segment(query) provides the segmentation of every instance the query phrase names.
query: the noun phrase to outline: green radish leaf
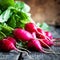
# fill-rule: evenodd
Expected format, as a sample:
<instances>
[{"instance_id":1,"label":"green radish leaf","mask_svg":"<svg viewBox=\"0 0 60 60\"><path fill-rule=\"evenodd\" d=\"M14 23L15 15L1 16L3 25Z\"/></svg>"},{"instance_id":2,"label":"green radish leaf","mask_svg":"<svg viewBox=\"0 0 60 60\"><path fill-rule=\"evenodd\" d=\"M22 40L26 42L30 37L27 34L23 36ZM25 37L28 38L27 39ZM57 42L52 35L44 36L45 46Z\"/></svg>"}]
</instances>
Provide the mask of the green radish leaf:
<instances>
[{"instance_id":1,"label":"green radish leaf","mask_svg":"<svg viewBox=\"0 0 60 60\"><path fill-rule=\"evenodd\" d=\"M0 16L2 12L0 9Z\"/></svg>"},{"instance_id":2,"label":"green radish leaf","mask_svg":"<svg viewBox=\"0 0 60 60\"><path fill-rule=\"evenodd\" d=\"M4 24L0 24L1 31L6 35L7 35L7 36L12 34L12 32L13 28L12 28L5 23Z\"/></svg>"},{"instance_id":3,"label":"green radish leaf","mask_svg":"<svg viewBox=\"0 0 60 60\"><path fill-rule=\"evenodd\" d=\"M0 22L3 23L7 21L10 17L11 14L10 9L7 9L7 10L3 12L0 16Z\"/></svg>"},{"instance_id":4,"label":"green radish leaf","mask_svg":"<svg viewBox=\"0 0 60 60\"><path fill-rule=\"evenodd\" d=\"M28 13L29 11L30 13L30 6L26 4L24 4L24 8L22 9L23 11Z\"/></svg>"},{"instance_id":5,"label":"green radish leaf","mask_svg":"<svg viewBox=\"0 0 60 60\"><path fill-rule=\"evenodd\" d=\"M0 9L4 11L5 10L10 6L14 6L14 0L0 0Z\"/></svg>"},{"instance_id":6,"label":"green radish leaf","mask_svg":"<svg viewBox=\"0 0 60 60\"><path fill-rule=\"evenodd\" d=\"M11 16L9 20L7 22L8 26L12 27L13 28L17 27L16 26L16 20L14 15L12 16Z\"/></svg>"},{"instance_id":7,"label":"green radish leaf","mask_svg":"<svg viewBox=\"0 0 60 60\"><path fill-rule=\"evenodd\" d=\"M19 11L16 15L15 17L16 21L16 27L19 27L24 28L24 25L29 22L30 22L30 18L25 12Z\"/></svg>"},{"instance_id":8,"label":"green radish leaf","mask_svg":"<svg viewBox=\"0 0 60 60\"><path fill-rule=\"evenodd\" d=\"M21 10L22 9L24 8L24 2L19 1L15 1L15 6L14 7Z\"/></svg>"},{"instance_id":9,"label":"green radish leaf","mask_svg":"<svg viewBox=\"0 0 60 60\"><path fill-rule=\"evenodd\" d=\"M30 12L30 7L28 5L23 2L19 1L15 1L15 8L19 10L21 10L25 12Z\"/></svg>"},{"instance_id":10,"label":"green radish leaf","mask_svg":"<svg viewBox=\"0 0 60 60\"><path fill-rule=\"evenodd\" d=\"M50 31L50 27L45 23L39 24L41 23L37 23L37 26L41 28L46 31Z\"/></svg>"}]
</instances>

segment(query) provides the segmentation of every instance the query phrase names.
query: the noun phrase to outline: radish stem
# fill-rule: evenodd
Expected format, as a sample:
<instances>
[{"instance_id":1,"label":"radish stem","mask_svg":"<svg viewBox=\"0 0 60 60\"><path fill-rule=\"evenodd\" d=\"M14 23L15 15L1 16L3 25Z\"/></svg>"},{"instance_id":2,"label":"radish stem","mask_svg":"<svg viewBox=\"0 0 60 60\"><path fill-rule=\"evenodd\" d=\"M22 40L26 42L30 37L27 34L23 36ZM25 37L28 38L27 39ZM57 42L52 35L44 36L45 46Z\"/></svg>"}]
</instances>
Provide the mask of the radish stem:
<instances>
[{"instance_id":1,"label":"radish stem","mask_svg":"<svg viewBox=\"0 0 60 60\"><path fill-rule=\"evenodd\" d=\"M28 52L28 53L32 53L30 51L26 49L21 47L18 43L15 44L20 47L17 47Z\"/></svg>"},{"instance_id":2,"label":"radish stem","mask_svg":"<svg viewBox=\"0 0 60 60\"><path fill-rule=\"evenodd\" d=\"M0 31L1 34L5 37L7 36L2 32Z\"/></svg>"}]
</instances>

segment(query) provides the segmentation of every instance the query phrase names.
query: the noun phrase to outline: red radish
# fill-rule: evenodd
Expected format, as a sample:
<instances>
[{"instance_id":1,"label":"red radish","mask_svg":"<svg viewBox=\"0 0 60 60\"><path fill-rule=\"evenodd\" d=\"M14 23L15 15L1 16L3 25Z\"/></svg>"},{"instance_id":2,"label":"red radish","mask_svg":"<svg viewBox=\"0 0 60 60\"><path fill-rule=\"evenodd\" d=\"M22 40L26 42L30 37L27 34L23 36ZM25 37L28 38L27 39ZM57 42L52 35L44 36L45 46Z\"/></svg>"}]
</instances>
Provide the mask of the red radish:
<instances>
[{"instance_id":1,"label":"red radish","mask_svg":"<svg viewBox=\"0 0 60 60\"><path fill-rule=\"evenodd\" d=\"M16 38L25 42L28 41L33 38L32 34L25 30L18 28L16 28L13 32L13 33Z\"/></svg>"},{"instance_id":2,"label":"red radish","mask_svg":"<svg viewBox=\"0 0 60 60\"><path fill-rule=\"evenodd\" d=\"M4 50L4 51L10 51L8 50L8 46L7 47L5 45L6 49L5 48L3 48L4 42L7 43L6 45L8 44L9 45L9 43L13 45L15 49L12 50L15 50L16 49L16 51L19 51L15 46L18 45L20 49L24 50L24 51L26 51L30 53L28 50L20 47L20 45L18 45L18 44L14 38L9 36L9 37L6 37L5 39L2 40L0 40L0 50ZM6 40L9 40L9 41L5 42ZM20 52L23 52L23 51L20 51ZM4 41L3 41L4 40ZM8 43L7 42L8 42ZM7 50L6 49L7 49Z\"/></svg>"},{"instance_id":3,"label":"red radish","mask_svg":"<svg viewBox=\"0 0 60 60\"><path fill-rule=\"evenodd\" d=\"M47 45L50 49L52 52L49 52L45 50L43 50L43 48L40 43L39 40L37 40L33 39L29 41L27 45L29 49L30 48L33 49L33 48L38 51L40 52L47 53L52 53L56 55L56 53Z\"/></svg>"},{"instance_id":4,"label":"red radish","mask_svg":"<svg viewBox=\"0 0 60 60\"><path fill-rule=\"evenodd\" d=\"M0 43L2 44L0 48L1 48L1 51L7 52L13 50L17 51L18 52L23 52L27 54L29 54L25 51L22 51L16 48L14 44L10 41L7 39L3 39L3 41L2 39Z\"/></svg>"},{"instance_id":5,"label":"red radish","mask_svg":"<svg viewBox=\"0 0 60 60\"><path fill-rule=\"evenodd\" d=\"M45 30L44 32L41 28L37 28L38 32L39 32L45 35Z\"/></svg>"},{"instance_id":6,"label":"red radish","mask_svg":"<svg viewBox=\"0 0 60 60\"><path fill-rule=\"evenodd\" d=\"M37 28L37 31L38 31L36 34L38 38L40 38L40 39L45 39L45 32L41 28ZM38 33L38 32L40 32ZM40 33L40 34L39 34Z\"/></svg>"},{"instance_id":7,"label":"red radish","mask_svg":"<svg viewBox=\"0 0 60 60\"><path fill-rule=\"evenodd\" d=\"M36 32L37 28L36 25L30 22L31 23L27 23L25 26L25 30L29 31L31 33Z\"/></svg>"},{"instance_id":8,"label":"red radish","mask_svg":"<svg viewBox=\"0 0 60 60\"><path fill-rule=\"evenodd\" d=\"M53 42L47 39L39 39L40 40L40 42L43 47L48 47L46 45L47 44L48 46L52 46L54 44ZM43 42L45 42L43 43ZM44 44L44 43L46 43ZM41 42L42 41L42 42Z\"/></svg>"},{"instance_id":9,"label":"red radish","mask_svg":"<svg viewBox=\"0 0 60 60\"><path fill-rule=\"evenodd\" d=\"M12 37L8 36L10 37L5 38L10 41L16 46L16 40Z\"/></svg>"},{"instance_id":10,"label":"red radish","mask_svg":"<svg viewBox=\"0 0 60 60\"><path fill-rule=\"evenodd\" d=\"M34 39L33 39L29 41L27 45L29 47L27 48L32 48L33 50L33 48L38 51L43 52L45 51L43 50L41 45L39 41Z\"/></svg>"},{"instance_id":11,"label":"red radish","mask_svg":"<svg viewBox=\"0 0 60 60\"><path fill-rule=\"evenodd\" d=\"M7 40L8 39L3 39L2 41L1 39L2 46L1 44L2 50L3 51L7 51L14 50L18 51L18 50L11 41Z\"/></svg>"},{"instance_id":12,"label":"red radish","mask_svg":"<svg viewBox=\"0 0 60 60\"><path fill-rule=\"evenodd\" d=\"M45 33L47 37L50 37L48 38L53 39L53 37L51 33L47 31Z\"/></svg>"}]
</instances>

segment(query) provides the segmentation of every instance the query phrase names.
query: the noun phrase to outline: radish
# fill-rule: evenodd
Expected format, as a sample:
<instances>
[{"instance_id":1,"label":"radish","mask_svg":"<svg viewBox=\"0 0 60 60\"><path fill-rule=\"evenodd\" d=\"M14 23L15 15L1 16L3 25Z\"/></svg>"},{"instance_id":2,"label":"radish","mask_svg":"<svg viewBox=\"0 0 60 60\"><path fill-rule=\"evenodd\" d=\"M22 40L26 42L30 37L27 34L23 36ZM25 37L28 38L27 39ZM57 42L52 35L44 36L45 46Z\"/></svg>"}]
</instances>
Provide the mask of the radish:
<instances>
[{"instance_id":1,"label":"radish","mask_svg":"<svg viewBox=\"0 0 60 60\"><path fill-rule=\"evenodd\" d=\"M33 39L29 41L27 45L27 47L33 49L33 48L38 51L43 52L45 51L43 50L41 45L39 41L35 39Z\"/></svg>"},{"instance_id":2,"label":"radish","mask_svg":"<svg viewBox=\"0 0 60 60\"><path fill-rule=\"evenodd\" d=\"M3 45L0 45L1 46L1 50L4 51L8 51L15 50L19 52L23 52L28 53L26 51L22 51L16 48L14 44L9 40L8 39L4 39L0 41L0 43Z\"/></svg>"},{"instance_id":3,"label":"radish","mask_svg":"<svg viewBox=\"0 0 60 60\"><path fill-rule=\"evenodd\" d=\"M44 43L41 42L41 41L40 42L43 47L47 47L45 44L47 44L48 46L52 46L54 43L51 41L47 39L39 39L42 40ZM46 43L44 44L44 43Z\"/></svg>"},{"instance_id":4,"label":"radish","mask_svg":"<svg viewBox=\"0 0 60 60\"><path fill-rule=\"evenodd\" d=\"M15 46L16 44L16 40L12 37L8 36L8 37L2 32L0 32L4 37L4 39L10 40Z\"/></svg>"},{"instance_id":5,"label":"radish","mask_svg":"<svg viewBox=\"0 0 60 60\"><path fill-rule=\"evenodd\" d=\"M38 32L39 32L45 35L45 30L44 32L41 28L37 28Z\"/></svg>"},{"instance_id":6,"label":"radish","mask_svg":"<svg viewBox=\"0 0 60 60\"><path fill-rule=\"evenodd\" d=\"M40 43L38 38L38 40L37 40L33 39L29 41L27 45L28 48L37 50L37 51L49 54L52 53L56 55L56 54L60 54L60 53L56 53L46 44L42 41L40 40L42 42L50 48L51 52L48 51L44 49L43 48Z\"/></svg>"},{"instance_id":7,"label":"radish","mask_svg":"<svg viewBox=\"0 0 60 60\"><path fill-rule=\"evenodd\" d=\"M16 46L16 40L12 37L8 36L10 37L6 37L6 39L10 41Z\"/></svg>"},{"instance_id":8,"label":"radish","mask_svg":"<svg viewBox=\"0 0 60 60\"><path fill-rule=\"evenodd\" d=\"M31 23L27 23L25 26L25 30L29 31L31 33L36 32L37 28L35 25L36 24L34 24L30 22Z\"/></svg>"},{"instance_id":9,"label":"radish","mask_svg":"<svg viewBox=\"0 0 60 60\"><path fill-rule=\"evenodd\" d=\"M53 37L51 33L47 31L45 33L47 37L50 37L48 38L53 39Z\"/></svg>"},{"instance_id":10,"label":"radish","mask_svg":"<svg viewBox=\"0 0 60 60\"><path fill-rule=\"evenodd\" d=\"M16 45L19 46L19 49L25 50L24 51L27 51L29 53L31 52L27 50L27 49L20 47L20 45L18 45L18 43L16 41L13 37L11 37L10 36L3 39L3 40L0 40L0 50L4 50L4 51L10 51L8 50L8 46L6 47L6 49L2 47L4 46L4 42L7 43L6 45L9 45L9 43L12 44L16 50L16 51L20 51L15 47ZM8 40L8 42L5 42L6 40ZM7 49L7 50L6 49ZM14 49L13 49L14 50ZM23 51L22 52L23 52Z\"/></svg>"},{"instance_id":11,"label":"radish","mask_svg":"<svg viewBox=\"0 0 60 60\"><path fill-rule=\"evenodd\" d=\"M16 46L19 46L16 48L20 47L18 48L28 52L29 53L31 52L26 49L21 47L16 41L13 37L8 36L8 37L3 38L6 39L10 41Z\"/></svg>"},{"instance_id":12,"label":"radish","mask_svg":"<svg viewBox=\"0 0 60 60\"><path fill-rule=\"evenodd\" d=\"M25 30L19 28L15 28L17 29L14 29L13 33L16 38L25 42L31 40L29 39L33 39L33 38L32 34Z\"/></svg>"},{"instance_id":13,"label":"radish","mask_svg":"<svg viewBox=\"0 0 60 60\"><path fill-rule=\"evenodd\" d=\"M2 46L1 44L2 50L3 51L7 51L14 50L18 51L18 50L14 45L12 42L7 39L3 39L2 41L1 39Z\"/></svg>"},{"instance_id":14,"label":"radish","mask_svg":"<svg viewBox=\"0 0 60 60\"><path fill-rule=\"evenodd\" d=\"M36 34L38 38L40 38L40 39L45 39L45 32L41 28L37 28L37 31L38 31ZM38 32L40 32L38 33ZM39 34L40 33L40 34Z\"/></svg>"}]
</instances>

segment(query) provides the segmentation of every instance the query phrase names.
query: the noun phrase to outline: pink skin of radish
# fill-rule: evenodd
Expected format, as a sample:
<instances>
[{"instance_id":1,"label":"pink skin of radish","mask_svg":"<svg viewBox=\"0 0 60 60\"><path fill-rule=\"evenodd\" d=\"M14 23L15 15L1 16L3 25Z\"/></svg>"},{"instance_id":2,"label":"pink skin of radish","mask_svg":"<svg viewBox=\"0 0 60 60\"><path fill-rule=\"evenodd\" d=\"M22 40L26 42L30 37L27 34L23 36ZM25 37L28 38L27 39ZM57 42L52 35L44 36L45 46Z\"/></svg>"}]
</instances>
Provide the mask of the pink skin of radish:
<instances>
[{"instance_id":1,"label":"pink skin of radish","mask_svg":"<svg viewBox=\"0 0 60 60\"><path fill-rule=\"evenodd\" d=\"M32 35L35 40L36 38L36 33L34 32L33 31Z\"/></svg>"},{"instance_id":2,"label":"pink skin of radish","mask_svg":"<svg viewBox=\"0 0 60 60\"><path fill-rule=\"evenodd\" d=\"M33 39L33 38L32 34L25 30L19 28L15 28L17 29L14 29L13 33L16 38L23 41L24 42L31 40L29 39Z\"/></svg>"},{"instance_id":3,"label":"pink skin of radish","mask_svg":"<svg viewBox=\"0 0 60 60\"><path fill-rule=\"evenodd\" d=\"M10 41L16 46L16 40L12 37L9 36L9 37L4 38Z\"/></svg>"},{"instance_id":4,"label":"pink skin of radish","mask_svg":"<svg viewBox=\"0 0 60 60\"><path fill-rule=\"evenodd\" d=\"M10 41L14 44L15 47L16 45L20 47L19 48L24 50L28 52L29 53L31 52L26 49L21 47L20 46L13 37L7 36L9 37L3 38L6 39Z\"/></svg>"},{"instance_id":5,"label":"pink skin of radish","mask_svg":"<svg viewBox=\"0 0 60 60\"><path fill-rule=\"evenodd\" d=\"M39 32L45 35L45 30L44 32L41 28L37 28L38 32Z\"/></svg>"},{"instance_id":6,"label":"pink skin of radish","mask_svg":"<svg viewBox=\"0 0 60 60\"><path fill-rule=\"evenodd\" d=\"M39 33L36 33L37 37L41 39L45 39L45 32L41 28L37 28L37 30ZM40 35L39 33L41 33ZM42 35L41 35L42 34Z\"/></svg>"},{"instance_id":7,"label":"pink skin of radish","mask_svg":"<svg viewBox=\"0 0 60 60\"><path fill-rule=\"evenodd\" d=\"M0 43L2 43L1 47L2 49L0 50L5 51L9 51L14 50L18 51L18 50L11 41L7 40L8 39L3 39L3 41L2 39Z\"/></svg>"},{"instance_id":8,"label":"pink skin of radish","mask_svg":"<svg viewBox=\"0 0 60 60\"><path fill-rule=\"evenodd\" d=\"M44 50L43 50L41 45L39 41L34 39L33 39L29 41L27 45L28 48L33 48L38 51L40 52L44 52Z\"/></svg>"},{"instance_id":9,"label":"pink skin of radish","mask_svg":"<svg viewBox=\"0 0 60 60\"><path fill-rule=\"evenodd\" d=\"M48 46L52 46L54 44L54 42L50 41L48 39L39 39L40 42L43 47L48 47L45 44L47 44ZM42 43L40 40L42 40L44 43ZM44 43L46 43L44 44Z\"/></svg>"},{"instance_id":10,"label":"pink skin of radish","mask_svg":"<svg viewBox=\"0 0 60 60\"><path fill-rule=\"evenodd\" d=\"M37 28L35 25L36 24L34 24L30 22L31 23L27 23L25 26L25 30L29 31L31 33L36 32Z\"/></svg>"},{"instance_id":11,"label":"pink skin of radish","mask_svg":"<svg viewBox=\"0 0 60 60\"><path fill-rule=\"evenodd\" d=\"M47 37L50 37L48 38L53 39L53 37L51 33L47 31L45 33Z\"/></svg>"}]
</instances>

